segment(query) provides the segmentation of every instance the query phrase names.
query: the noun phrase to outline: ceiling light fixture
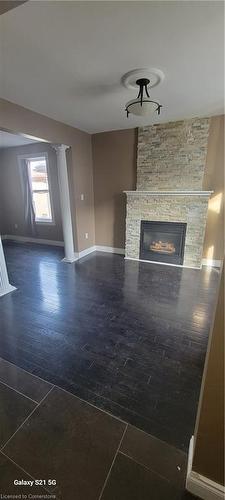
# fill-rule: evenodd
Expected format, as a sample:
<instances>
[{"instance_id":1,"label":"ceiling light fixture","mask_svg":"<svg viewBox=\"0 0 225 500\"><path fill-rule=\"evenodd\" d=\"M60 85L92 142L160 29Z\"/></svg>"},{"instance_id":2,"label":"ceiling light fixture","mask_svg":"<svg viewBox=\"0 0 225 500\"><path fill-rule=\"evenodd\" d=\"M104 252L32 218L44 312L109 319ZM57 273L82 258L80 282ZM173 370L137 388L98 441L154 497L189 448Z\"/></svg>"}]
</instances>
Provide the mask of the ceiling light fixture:
<instances>
[{"instance_id":1,"label":"ceiling light fixture","mask_svg":"<svg viewBox=\"0 0 225 500\"><path fill-rule=\"evenodd\" d=\"M136 82L136 84L139 88L139 90L137 98L129 101L126 105L125 109L127 114L127 119L130 113L139 116L147 116L152 115L155 111L159 116L162 106L162 105L155 101L151 100L148 90L148 86L150 85L150 80L147 78L139 78ZM145 96L144 94L145 91Z\"/></svg>"}]
</instances>

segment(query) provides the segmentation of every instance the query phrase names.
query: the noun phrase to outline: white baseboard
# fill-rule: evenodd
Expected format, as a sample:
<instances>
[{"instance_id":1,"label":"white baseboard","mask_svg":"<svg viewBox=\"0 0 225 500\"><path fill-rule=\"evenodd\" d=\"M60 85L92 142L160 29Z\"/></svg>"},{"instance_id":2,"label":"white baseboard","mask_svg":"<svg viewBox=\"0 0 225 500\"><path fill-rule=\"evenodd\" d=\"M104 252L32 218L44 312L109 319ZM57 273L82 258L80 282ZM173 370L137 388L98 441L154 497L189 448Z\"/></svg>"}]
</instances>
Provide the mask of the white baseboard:
<instances>
[{"instance_id":1,"label":"white baseboard","mask_svg":"<svg viewBox=\"0 0 225 500\"><path fill-rule=\"evenodd\" d=\"M125 249L123 248L112 247L110 246L95 245L95 246L90 247L76 254L77 258L78 259L79 259L95 251L111 253L125 255ZM146 260L127 257L124 258L127 260L133 260L143 262L147 262L155 264L164 265L183 268L194 269L201 269L201 267L194 266L180 265L168 263L154 261L150 261ZM212 267L216 267L220 268L222 264L222 260L202 259L202 263L201 266L203 265Z\"/></svg>"},{"instance_id":2,"label":"white baseboard","mask_svg":"<svg viewBox=\"0 0 225 500\"><path fill-rule=\"evenodd\" d=\"M1 238L3 240L9 240L24 243L31 243L44 244L48 245L59 246L63 247L64 246L64 242L60 241L44 239L30 237L15 235L2 235Z\"/></svg>"},{"instance_id":3,"label":"white baseboard","mask_svg":"<svg viewBox=\"0 0 225 500\"><path fill-rule=\"evenodd\" d=\"M222 261L221 260L211 259L202 259L202 264L203 266L214 267L220 268L222 264Z\"/></svg>"},{"instance_id":4,"label":"white baseboard","mask_svg":"<svg viewBox=\"0 0 225 500\"><path fill-rule=\"evenodd\" d=\"M1 297L17 289L16 288L16 287L13 286L9 284L3 291L0 291L0 297Z\"/></svg>"},{"instance_id":5,"label":"white baseboard","mask_svg":"<svg viewBox=\"0 0 225 500\"><path fill-rule=\"evenodd\" d=\"M106 252L111 253L120 254L124 255L125 253L125 249L121 248L112 247L108 246L104 246L96 245L95 247L96 251Z\"/></svg>"},{"instance_id":6,"label":"white baseboard","mask_svg":"<svg viewBox=\"0 0 225 500\"><path fill-rule=\"evenodd\" d=\"M148 263L156 264L158 265L169 266L181 268L194 269L200 270L201 268L202 267L197 267L191 266L181 265L169 263L163 262L152 261L143 259L127 257L125 255L125 260L129 260L141 262Z\"/></svg>"},{"instance_id":7,"label":"white baseboard","mask_svg":"<svg viewBox=\"0 0 225 500\"><path fill-rule=\"evenodd\" d=\"M44 239L15 235L2 235L1 238L3 240L9 240L24 243L33 243L64 247L64 242L60 241ZM95 251L111 253L125 255L125 249L121 248L114 247L108 246L95 245L90 247L79 252L74 252L74 259L69 262L73 262ZM125 257L126 260L133 260L143 262L147 262L162 265L168 265L177 267L181 267L195 269L201 269L197 267L178 265L160 262L144 260L135 258ZM221 268L222 260L208 259L202 259L202 266L214 267Z\"/></svg>"},{"instance_id":8,"label":"white baseboard","mask_svg":"<svg viewBox=\"0 0 225 500\"><path fill-rule=\"evenodd\" d=\"M112 253L125 255L125 250L121 248L112 247L108 246L103 246L95 245L85 249L80 252L74 252L74 259L68 260L64 258L63 261L66 262L73 262L80 259L93 252L98 251ZM9 240L24 243L33 243L51 245L64 247L64 242L52 240L43 239L30 237L15 235L2 235L1 238L3 240Z\"/></svg>"},{"instance_id":9,"label":"white baseboard","mask_svg":"<svg viewBox=\"0 0 225 500\"><path fill-rule=\"evenodd\" d=\"M68 263L72 263L78 260L78 259L75 253L73 254L75 255L71 258L64 257L61 261L62 262Z\"/></svg>"},{"instance_id":10,"label":"white baseboard","mask_svg":"<svg viewBox=\"0 0 225 500\"><path fill-rule=\"evenodd\" d=\"M76 253L77 259L79 259L95 251L96 251L96 247L94 246L90 246L92 247L89 247L85 249L80 252L78 252Z\"/></svg>"},{"instance_id":11,"label":"white baseboard","mask_svg":"<svg viewBox=\"0 0 225 500\"><path fill-rule=\"evenodd\" d=\"M104 252L111 253L120 254L124 255L125 251L124 249L120 248L105 246L94 245L82 251L75 254L77 260L84 257L89 254L96 251L99 252Z\"/></svg>"},{"instance_id":12,"label":"white baseboard","mask_svg":"<svg viewBox=\"0 0 225 500\"><path fill-rule=\"evenodd\" d=\"M188 464L186 482L186 489L191 493L204 500L224 500L225 496L225 487L199 474L192 470L193 457L194 449L194 437L193 435L190 441L188 460Z\"/></svg>"}]
</instances>

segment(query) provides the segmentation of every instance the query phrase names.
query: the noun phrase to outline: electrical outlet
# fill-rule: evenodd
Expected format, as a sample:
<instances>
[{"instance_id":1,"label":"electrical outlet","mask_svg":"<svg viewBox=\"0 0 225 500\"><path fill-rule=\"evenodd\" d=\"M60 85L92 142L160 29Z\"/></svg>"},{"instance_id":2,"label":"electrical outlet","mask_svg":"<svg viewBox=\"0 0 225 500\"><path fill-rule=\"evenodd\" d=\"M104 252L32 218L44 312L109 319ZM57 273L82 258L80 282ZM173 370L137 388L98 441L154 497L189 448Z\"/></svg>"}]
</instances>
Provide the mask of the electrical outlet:
<instances>
[{"instance_id":1,"label":"electrical outlet","mask_svg":"<svg viewBox=\"0 0 225 500\"><path fill-rule=\"evenodd\" d=\"M84 194L81 194L81 201L84 201Z\"/></svg>"},{"instance_id":2,"label":"electrical outlet","mask_svg":"<svg viewBox=\"0 0 225 500\"><path fill-rule=\"evenodd\" d=\"M85 238L88 239L88 233L85 233Z\"/></svg>"}]
</instances>

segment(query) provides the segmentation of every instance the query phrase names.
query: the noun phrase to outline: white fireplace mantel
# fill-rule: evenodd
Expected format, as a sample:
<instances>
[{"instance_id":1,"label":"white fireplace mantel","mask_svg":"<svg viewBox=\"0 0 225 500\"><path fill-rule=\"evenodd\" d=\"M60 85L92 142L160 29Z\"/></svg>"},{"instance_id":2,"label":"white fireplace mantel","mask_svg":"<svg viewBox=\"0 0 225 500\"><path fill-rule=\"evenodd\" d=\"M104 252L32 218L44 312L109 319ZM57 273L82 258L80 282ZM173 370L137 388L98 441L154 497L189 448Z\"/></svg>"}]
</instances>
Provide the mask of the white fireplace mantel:
<instances>
[{"instance_id":1,"label":"white fireplace mantel","mask_svg":"<svg viewBox=\"0 0 225 500\"><path fill-rule=\"evenodd\" d=\"M192 190L183 190L157 191L147 191L135 190L133 191L124 191L127 195L142 196L197 196L210 197L213 192L214 191L206 191L198 190L200 191Z\"/></svg>"}]
</instances>

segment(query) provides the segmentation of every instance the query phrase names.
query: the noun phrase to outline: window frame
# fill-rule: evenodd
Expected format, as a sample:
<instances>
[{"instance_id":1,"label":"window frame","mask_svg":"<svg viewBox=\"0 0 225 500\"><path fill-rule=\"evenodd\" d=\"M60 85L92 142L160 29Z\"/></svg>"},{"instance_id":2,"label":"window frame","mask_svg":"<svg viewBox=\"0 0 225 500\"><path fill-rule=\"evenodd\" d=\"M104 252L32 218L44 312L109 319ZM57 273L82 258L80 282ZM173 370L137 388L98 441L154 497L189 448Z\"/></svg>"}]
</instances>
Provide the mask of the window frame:
<instances>
[{"instance_id":1,"label":"window frame","mask_svg":"<svg viewBox=\"0 0 225 500\"><path fill-rule=\"evenodd\" d=\"M40 193L41 192L47 192L49 193L49 197L51 210L52 219L40 219L36 218L36 213L35 216L35 224L40 225L55 225L55 222L54 209L52 191L51 178L49 164L48 153L46 152L39 152L41 153L29 154L19 155L18 158L19 164L22 165L22 161L26 160L30 161L34 160L35 161L40 158L44 158L46 163L46 167L48 182L48 190L40 190ZM32 181L31 177L30 168L28 168L29 178L30 176L31 187L32 185ZM39 190L33 190L32 188L32 199L33 197L33 192L38 192L39 192ZM21 178L21 183L23 183L22 179L22 175Z\"/></svg>"}]
</instances>

